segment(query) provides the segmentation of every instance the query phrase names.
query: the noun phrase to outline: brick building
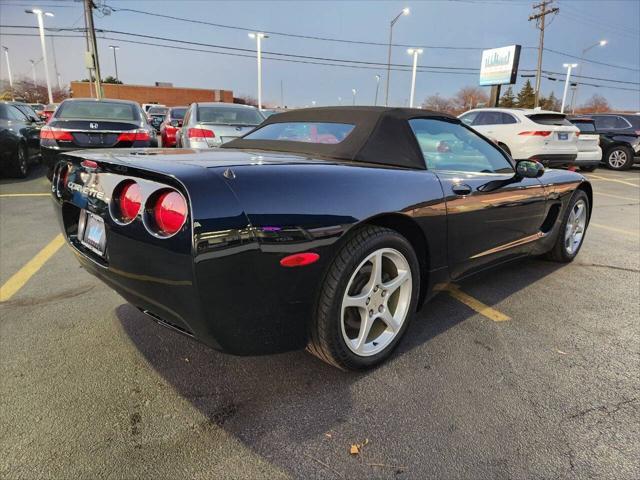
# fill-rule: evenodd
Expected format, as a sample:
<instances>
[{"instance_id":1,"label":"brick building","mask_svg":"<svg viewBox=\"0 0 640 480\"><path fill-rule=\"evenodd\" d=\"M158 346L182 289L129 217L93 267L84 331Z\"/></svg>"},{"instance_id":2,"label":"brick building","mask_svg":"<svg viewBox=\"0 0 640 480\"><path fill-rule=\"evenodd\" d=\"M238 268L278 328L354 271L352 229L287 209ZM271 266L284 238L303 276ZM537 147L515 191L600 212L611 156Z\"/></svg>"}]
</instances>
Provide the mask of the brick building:
<instances>
[{"instance_id":1,"label":"brick building","mask_svg":"<svg viewBox=\"0 0 640 480\"><path fill-rule=\"evenodd\" d=\"M233 103L233 92L229 90L220 90L192 88L183 88L167 86L155 86L108 84L102 83L104 98L122 99L135 101L141 104L146 103L156 103L168 106L175 106L188 105L194 102L220 102ZM73 81L70 86L71 97L80 98L92 98L93 86L88 82L79 82Z\"/></svg>"}]
</instances>

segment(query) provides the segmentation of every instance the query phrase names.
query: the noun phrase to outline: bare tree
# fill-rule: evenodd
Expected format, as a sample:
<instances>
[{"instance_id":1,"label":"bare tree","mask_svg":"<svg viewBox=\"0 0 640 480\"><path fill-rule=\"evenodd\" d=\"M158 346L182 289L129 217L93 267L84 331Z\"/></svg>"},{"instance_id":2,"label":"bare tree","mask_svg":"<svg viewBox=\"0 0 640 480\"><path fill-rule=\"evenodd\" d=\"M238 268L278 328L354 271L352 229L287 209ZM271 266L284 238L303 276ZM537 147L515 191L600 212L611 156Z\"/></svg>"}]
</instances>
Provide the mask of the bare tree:
<instances>
[{"instance_id":1,"label":"bare tree","mask_svg":"<svg viewBox=\"0 0 640 480\"><path fill-rule=\"evenodd\" d=\"M453 99L455 106L456 113L461 113L468 110L482 106L485 106L488 102L488 97L484 90L478 87L470 87L462 87L455 95Z\"/></svg>"},{"instance_id":2,"label":"bare tree","mask_svg":"<svg viewBox=\"0 0 640 480\"><path fill-rule=\"evenodd\" d=\"M444 97L440 96L440 94L436 94L430 96L426 98L422 104L422 108L424 109L448 113L454 113L455 109L454 103L451 99Z\"/></svg>"},{"instance_id":3,"label":"bare tree","mask_svg":"<svg viewBox=\"0 0 640 480\"><path fill-rule=\"evenodd\" d=\"M594 94L590 99L581 106L578 110L581 113L597 113L608 112L612 110L606 98L598 94Z\"/></svg>"},{"instance_id":4,"label":"bare tree","mask_svg":"<svg viewBox=\"0 0 640 480\"><path fill-rule=\"evenodd\" d=\"M32 80L24 79L20 79L14 82L13 91L13 96L16 100L23 101L30 103L48 103L48 96L46 84L34 84ZM52 93L54 102L59 102L70 96L68 89L59 89L55 87L52 89ZM8 85L5 85L2 92L1 97L10 99L12 95Z\"/></svg>"}]
</instances>

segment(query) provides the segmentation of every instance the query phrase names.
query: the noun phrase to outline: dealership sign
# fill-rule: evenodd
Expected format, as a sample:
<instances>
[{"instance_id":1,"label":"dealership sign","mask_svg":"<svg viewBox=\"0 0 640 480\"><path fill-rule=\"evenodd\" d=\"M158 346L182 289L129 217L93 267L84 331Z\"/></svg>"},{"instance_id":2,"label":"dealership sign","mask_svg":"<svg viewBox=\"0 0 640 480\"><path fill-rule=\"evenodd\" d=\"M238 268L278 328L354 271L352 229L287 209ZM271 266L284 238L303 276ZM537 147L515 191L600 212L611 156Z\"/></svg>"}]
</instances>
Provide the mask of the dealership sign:
<instances>
[{"instance_id":1,"label":"dealership sign","mask_svg":"<svg viewBox=\"0 0 640 480\"><path fill-rule=\"evenodd\" d=\"M486 50L482 52L482 59L479 85L486 86L508 84L514 84L516 80L520 54L521 47L519 44L510 46Z\"/></svg>"}]
</instances>

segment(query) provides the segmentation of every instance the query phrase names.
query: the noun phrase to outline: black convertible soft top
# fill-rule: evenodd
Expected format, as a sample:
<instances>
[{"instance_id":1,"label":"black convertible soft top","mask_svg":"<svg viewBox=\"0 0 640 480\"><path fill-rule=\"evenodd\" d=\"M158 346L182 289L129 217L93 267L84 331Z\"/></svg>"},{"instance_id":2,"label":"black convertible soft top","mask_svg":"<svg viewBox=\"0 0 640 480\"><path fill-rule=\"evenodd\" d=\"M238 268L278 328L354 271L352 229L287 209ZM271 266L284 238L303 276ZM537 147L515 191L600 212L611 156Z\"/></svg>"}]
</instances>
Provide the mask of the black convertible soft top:
<instances>
[{"instance_id":1,"label":"black convertible soft top","mask_svg":"<svg viewBox=\"0 0 640 480\"><path fill-rule=\"evenodd\" d=\"M457 118L441 112L404 108L355 106L353 107L323 107L294 110L271 116L257 128L276 123L299 122L320 122L354 124L354 129L342 142L335 144L312 143L295 141L246 139L242 137L224 144L221 148L266 150L298 153L340 159L421 169L426 168L422 153L407 121L414 118L436 118L459 122Z\"/></svg>"}]
</instances>

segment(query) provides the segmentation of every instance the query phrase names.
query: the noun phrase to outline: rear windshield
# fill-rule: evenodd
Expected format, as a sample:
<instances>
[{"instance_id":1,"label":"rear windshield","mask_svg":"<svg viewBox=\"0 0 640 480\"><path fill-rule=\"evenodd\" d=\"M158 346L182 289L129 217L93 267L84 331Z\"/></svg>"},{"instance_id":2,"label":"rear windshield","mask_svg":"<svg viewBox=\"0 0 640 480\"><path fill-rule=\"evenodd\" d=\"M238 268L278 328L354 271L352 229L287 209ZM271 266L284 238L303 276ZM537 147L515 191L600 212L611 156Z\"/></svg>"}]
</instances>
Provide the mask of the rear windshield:
<instances>
[{"instance_id":1,"label":"rear windshield","mask_svg":"<svg viewBox=\"0 0 640 480\"><path fill-rule=\"evenodd\" d=\"M184 119L184 118L187 108L173 108L170 110L171 116L174 119L180 120Z\"/></svg>"},{"instance_id":2,"label":"rear windshield","mask_svg":"<svg viewBox=\"0 0 640 480\"><path fill-rule=\"evenodd\" d=\"M65 119L71 119L94 120L94 119L124 121L139 121L138 111L133 104L98 101L72 101L62 103L58 109L56 114L56 118Z\"/></svg>"},{"instance_id":3,"label":"rear windshield","mask_svg":"<svg viewBox=\"0 0 640 480\"><path fill-rule=\"evenodd\" d=\"M543 114L536 114L528 115L527 117L534 122L540 124L545 125L568 126L573 125L567 120L565 115L561 114L551 114L545 113Z\"/></svg>"},{"instance_id":4,"label":"rear windshield","mask_svg":"<svg viewBox=\"0 0 640 480\"><path fill-rule=\"evenodd\" d=\"M594 132L596 131L595 124L593 121L585 121L575 120L571 122L582 132Z\"/></svg>"},{"instance_id":5,"label":"rear windshield","mask_svg":"<svg viewBox=\"0 0 640 480\"><path fill-rule=\"evenodd\" d=\"M243 137L248 140L270 140L291 141L322 144L337 144L341 142L350 134L354 127L354 124L332 123L300 122L284 122L282 123L272 123L258 129Z\"/></svg>"},{"instance_id":6,"label":"rear windshield","mask_svg":"<svg viewBox=\"0 0 640 480\"><path fill-rule=\"evenodd\" d=\"M249 108L239 108L219 106L200 106L197 110L197 121L201 122L224 125L247 125L251 126L260 124L264 119L257 109Z\"/></svg>"},{"instance_id":7,"label":"rear windshield","mask_svg":"<svg viewBox=\"0 0 640 480\"><path fill-rule=\"evenodd\" d=\"M29 105L35 110L37 111L41 111L46 107L42 104L33 104Z\"/></svg>"},{"instance_id":8,"label":"rear windshield","mask_svg":"<svg viewBox=\"0 0 640 480\"><path fill-rule=\"evenodd\" d=\"M166 115L168 111L168 108L164 107L151 107L148 111L149 116L150 115Z\"/></svg>"}]
</instances>

